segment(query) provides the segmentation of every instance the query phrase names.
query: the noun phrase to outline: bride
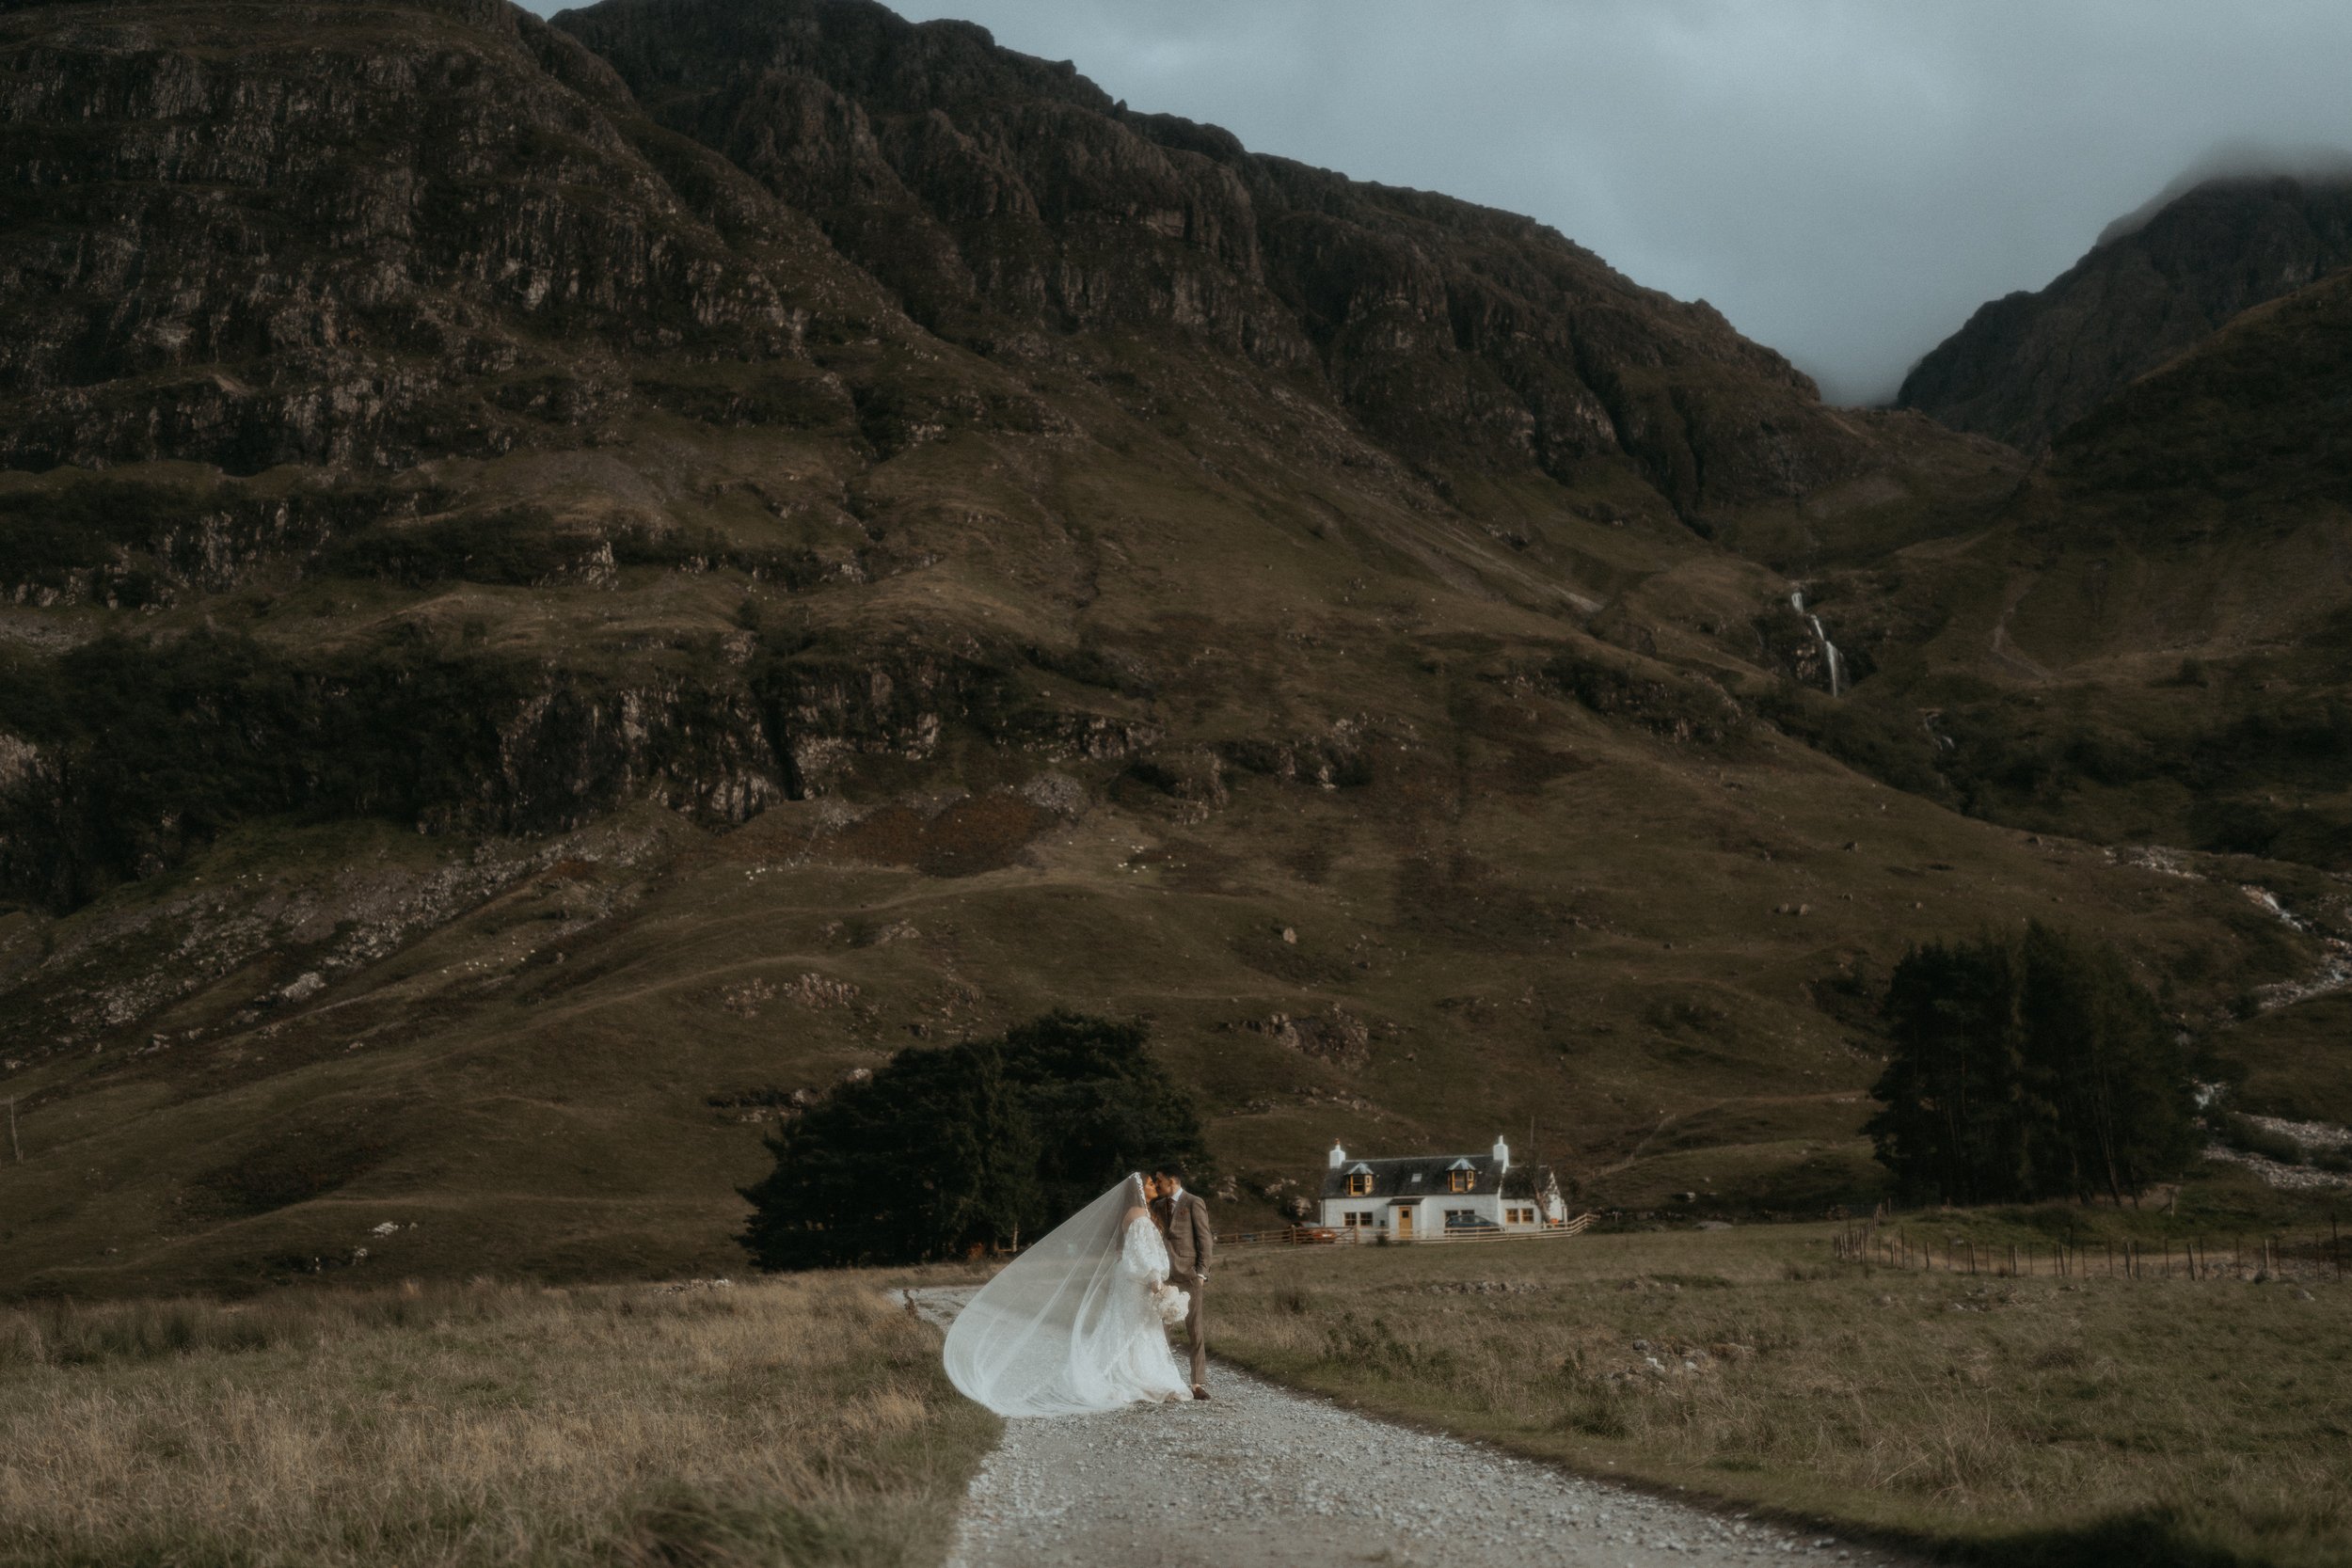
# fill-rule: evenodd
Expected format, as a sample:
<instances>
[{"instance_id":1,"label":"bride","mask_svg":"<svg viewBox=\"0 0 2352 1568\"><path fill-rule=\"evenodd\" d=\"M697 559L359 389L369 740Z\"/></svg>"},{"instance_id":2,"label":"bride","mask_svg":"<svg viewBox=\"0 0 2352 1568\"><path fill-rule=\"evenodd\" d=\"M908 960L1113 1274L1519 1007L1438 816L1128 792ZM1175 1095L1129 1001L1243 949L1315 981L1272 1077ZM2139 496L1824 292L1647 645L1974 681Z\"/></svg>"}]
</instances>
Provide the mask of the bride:
<instances>
[{"instance_id":1,"label":"bride","mask_svg":"<svg viewBox=\"0 0 2352 1568\"><path fill-rule=\"evenodd\" d=\"M1168 1345L1166 1323L1183 1320L1186 1294L1168 1284L1169 1259L1166 1243L1149 1211L1147 1180L1132 1174L1021 1254L976 1294L949 1327L944 1352L946 1372L961 1393L1004 1417L1105 1412L1131 1402L1184 1401L1190 1390Z\"/></svg>"}]
</instances>

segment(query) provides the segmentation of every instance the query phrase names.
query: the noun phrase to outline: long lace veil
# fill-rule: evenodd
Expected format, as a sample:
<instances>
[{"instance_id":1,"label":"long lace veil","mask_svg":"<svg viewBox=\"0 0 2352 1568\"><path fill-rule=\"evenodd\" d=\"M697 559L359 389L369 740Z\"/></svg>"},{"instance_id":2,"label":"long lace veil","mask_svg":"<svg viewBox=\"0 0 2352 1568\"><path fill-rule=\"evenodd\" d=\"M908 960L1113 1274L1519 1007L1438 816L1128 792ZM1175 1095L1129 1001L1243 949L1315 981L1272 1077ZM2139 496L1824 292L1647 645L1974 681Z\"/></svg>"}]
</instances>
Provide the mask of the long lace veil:
<instances>
[{"instance_id":1,"label":"long lace veil","mask_svg":"<svg viewBox=\"0 0 2352 1568\"><path fill-rule=\"evenodd\" d=\"M1104 1370L1117 1358L1122 1314L1113 1311L1113 1291L1136 1285L1120 1275L1121 1227L1128 1211L1145 1204L1141 1176L1131 1175L1074 1213L1010 1262L978 1291L950 1325L943 1352L950 1381L965 1395L1002 1416L1045 1416L1101 1409Z\"/></svg>"}]
</instances>

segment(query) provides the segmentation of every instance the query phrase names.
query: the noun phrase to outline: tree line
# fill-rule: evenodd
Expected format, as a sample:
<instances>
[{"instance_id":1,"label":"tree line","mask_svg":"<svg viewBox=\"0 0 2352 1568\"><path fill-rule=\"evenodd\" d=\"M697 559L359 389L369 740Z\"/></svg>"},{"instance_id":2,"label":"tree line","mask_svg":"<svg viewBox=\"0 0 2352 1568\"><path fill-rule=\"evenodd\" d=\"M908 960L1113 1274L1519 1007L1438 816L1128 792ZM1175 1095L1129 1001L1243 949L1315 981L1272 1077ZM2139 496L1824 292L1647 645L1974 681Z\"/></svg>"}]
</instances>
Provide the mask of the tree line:
<instances>
[{"instance_id":1,"label":"tree line","mask_svg":"<svg viewBox=\"0 0 2352 1568\"><path fill-rule=\"evenodd\" d=\"M1896 966L1883 1004L1893 1049L1873 1094L1882 1107L1867 1125L1876 1151L1907 1198L1958 1204L2129 1196L2185 1169L2195 1149L2195 1102L2176 1030L2113 949L2036 923L2020 934L1913 947Z\"/></svg>"}]
</instances>

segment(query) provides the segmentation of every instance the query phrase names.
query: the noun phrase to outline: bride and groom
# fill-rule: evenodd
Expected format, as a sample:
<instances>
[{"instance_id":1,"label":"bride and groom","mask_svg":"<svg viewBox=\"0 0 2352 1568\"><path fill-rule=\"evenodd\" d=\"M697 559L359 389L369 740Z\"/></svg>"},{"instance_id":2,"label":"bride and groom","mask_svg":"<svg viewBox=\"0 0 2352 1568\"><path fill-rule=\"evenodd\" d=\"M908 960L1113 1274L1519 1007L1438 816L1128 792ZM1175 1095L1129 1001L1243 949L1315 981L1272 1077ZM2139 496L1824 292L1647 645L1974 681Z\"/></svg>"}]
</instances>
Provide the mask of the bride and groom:
<instances>
[{"instance_id":1,"label":"bride and groom","mask_svg":"<svg viewBox=\"0 0 2352 1568\"><path fill-rule=\"evenodd\" d=\"M1130 1175L1025 1251L977 1292L951 1324L943 1353L949 1378L961 1392L1004 1417L1104 1412L1130 1403L1208 1400L1203 1299L1215 1243L1205 1202L1184 1190L1180 1172ZM1188 1386L1168 1345L1168 1328L1180 1321L1185 1325L1192 1365Z\"/></svg>"}]
</instances>

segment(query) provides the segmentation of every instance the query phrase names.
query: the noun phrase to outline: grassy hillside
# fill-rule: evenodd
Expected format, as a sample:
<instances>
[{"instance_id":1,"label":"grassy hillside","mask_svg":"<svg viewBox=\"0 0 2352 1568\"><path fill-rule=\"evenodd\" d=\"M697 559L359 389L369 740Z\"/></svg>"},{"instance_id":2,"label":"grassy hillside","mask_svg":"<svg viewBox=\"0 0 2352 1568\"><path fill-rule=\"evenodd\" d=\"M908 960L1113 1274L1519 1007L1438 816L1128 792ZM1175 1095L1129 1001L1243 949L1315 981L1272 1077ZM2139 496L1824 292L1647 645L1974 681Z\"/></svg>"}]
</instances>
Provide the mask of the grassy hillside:
<instances>
[{"instance_id":1,"label":"grassy hillside","mask_svg":"<svg viewBox=\"0 0 2352 1568\"><path fill-rule=\"evenodd\" d=\"M1880 770L1996 820L2114 842L2143 842L2294 860L2335 871L2352 864L2352 805L2344 796L2346 595L2342 565L2352 479L2340 409L2352 377L2352 277L2338 276L2242 315L2201 346L2136 383L2071 430L1990 528L1969 537L1912 546L1821 586L1820 604L1874 673L1856 692L1883 737Z\"/></svg>"},{"instance_id":2,"label":"grassy hillside","mask_svg":"<svg viewBox=\"0 0 2352 1568\"><path fill-rule=\"evenodd\" d=\"M0 17L0 47L38 89L0 132L0 161L43 171L65 124L119 182L74 186L56 231L102 233L125 212L157 235L136 277L103 245L0 277L0 308L46 327L0 368L16 446L0 503L0 1093L14 1097L24 1160L0 1163L0 1290L103 1293L311 1274L621 1275L726 1266L762 1127L890 1053L1066 1006L1140 1017L1208 1112L1222 1220L1271 1218L1337 1136L1368 1152L1529 1144L1597 1201L1817 1212L1880 1195L1858 1129L1879 1062L1869 999L1907 942L2049 917L2110 935L2191 1028L2226 1026L2242 996L2319 971L2330 887L2298 866L2247 860L2192 880L2088 843L2127 835L2087 786L2012 784L2013 731L2062 752L2125 723L2121 696L2094 723L1971 657L1990 622L2048 661L2065 611L2013 598L2008 556L2059 482L1918 418L1827 409L1784 360L1525 220L1254 157L1211 129L1129 114L1063 70L850 5L777 42L772 14L713 4L602 8L556 31L501 7L39 8ZM215 193L241 235L313 309L269 317L186 214ZM1860 682L1840 700L1788 571L1800 571ZM2238 796L2135 777L2108 787L2192 816ZM2221 697L2118 651L2166 714ZM727 66L739 32L778 51L755 77ZM2306 927L2253 905L2237 883L2276 888ZM156 159L158 116L185 130L183 157ZM162 91L202 60L196 105ZM2283 834L2223 847L2297 856Z\"/></svg>"}]
</instances>

